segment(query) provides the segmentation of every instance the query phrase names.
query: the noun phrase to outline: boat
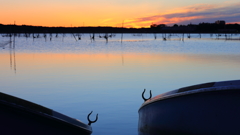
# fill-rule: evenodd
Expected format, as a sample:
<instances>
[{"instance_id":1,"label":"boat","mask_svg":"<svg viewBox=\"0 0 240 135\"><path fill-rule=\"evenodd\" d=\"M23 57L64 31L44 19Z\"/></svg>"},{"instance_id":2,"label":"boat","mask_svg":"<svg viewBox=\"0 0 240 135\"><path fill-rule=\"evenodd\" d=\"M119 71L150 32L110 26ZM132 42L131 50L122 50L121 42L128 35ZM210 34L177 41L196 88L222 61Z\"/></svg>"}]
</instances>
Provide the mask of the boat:
<instances>
[{"instance_id":1,"label":"boat","mask_svg":"<svg viewBox=\"0 0 240 135\"><path fill-rule=\"evenodd\" d=\"M92 131L91 123L97 122L98 116L96 116L96 121L91 121L89 118L92 112L87 117L89 122L87 125L79 120L75 119L60 113L53 110L37 104L0 92L0 118L1 128L0 135L13 135L17 134L32 135L91 135Z\"/></svg>"},{"instance_id":2,"label":"boat","mask_svg":"<svg viewBox=\"0 0 240 135\"><path fill-rule=\"evenodd\" d=\"M139 115L138 128L138 134L141 135L228 135L226 134L235 135L240 135L240 127L239 129L240 121L240 80L229 80L231 81L212 82L190 86L170 91L156 96L152 98L145 99L144 96L145 88L142 96L145 101L141 106L138 111Z\"/></svg>"}]
</instances>

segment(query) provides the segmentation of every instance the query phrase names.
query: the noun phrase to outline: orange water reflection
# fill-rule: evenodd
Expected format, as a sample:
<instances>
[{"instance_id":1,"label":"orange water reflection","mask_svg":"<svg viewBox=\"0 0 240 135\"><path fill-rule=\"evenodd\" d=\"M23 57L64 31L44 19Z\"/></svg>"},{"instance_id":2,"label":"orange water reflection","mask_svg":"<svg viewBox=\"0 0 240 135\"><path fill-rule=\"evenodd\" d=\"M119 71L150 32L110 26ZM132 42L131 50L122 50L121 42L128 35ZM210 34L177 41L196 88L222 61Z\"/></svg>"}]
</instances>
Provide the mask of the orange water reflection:
<instances>
[{"instance_id":1,"label":"orange water reflection","mask_svg":"<svg viewBox=\"0 0 240 135\"><path fill-rule=\"evenodd\" d=\"M5 67L13 67L14 63L17 64L18 69L31 69L29 68L39 69L49 67L85 67L102 68L106 68L109 66L137 66L146 66L144 67L153 66L162 66L166 67L177 66L180 68L188 65L189 67L191 64L204 65L215 65L219 63L231 63L224 66L234 66L232 67L240 66L240 58L239 60L240 55L207 55L195 54L197 55L191 54L186 55L184 54L76 54L40 53L19 53L14 56L10 54L3 53L5 54L0 54L1 70ZM17 57L14 59L12 58Z\"/></svg>"}]
</instances>

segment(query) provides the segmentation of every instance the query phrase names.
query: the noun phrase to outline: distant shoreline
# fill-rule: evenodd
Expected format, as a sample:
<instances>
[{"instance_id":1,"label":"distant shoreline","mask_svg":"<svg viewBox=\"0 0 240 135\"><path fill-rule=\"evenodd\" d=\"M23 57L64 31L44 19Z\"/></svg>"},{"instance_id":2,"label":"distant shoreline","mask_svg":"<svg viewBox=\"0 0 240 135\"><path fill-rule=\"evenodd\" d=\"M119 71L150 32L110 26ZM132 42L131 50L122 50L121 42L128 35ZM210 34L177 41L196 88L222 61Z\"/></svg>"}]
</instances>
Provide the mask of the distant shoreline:
<instances>
[{"instance_id":1,"label":"distant shoreline","mask_svg":"<svg viewBox=\"0 0 240 135\"><path fill-rule=\"evenodd\" d=\"M240 33L240 25L238 24L227 24L223 26L214 25L215 27L210 26L212 25L196 25L180 26L174 27L176 26L168 27L161 27L141 28L131 28L111 27L47 27L41 26L21 25L6 25L0 24L0 33Z\"/></svg>"}]
</instances>

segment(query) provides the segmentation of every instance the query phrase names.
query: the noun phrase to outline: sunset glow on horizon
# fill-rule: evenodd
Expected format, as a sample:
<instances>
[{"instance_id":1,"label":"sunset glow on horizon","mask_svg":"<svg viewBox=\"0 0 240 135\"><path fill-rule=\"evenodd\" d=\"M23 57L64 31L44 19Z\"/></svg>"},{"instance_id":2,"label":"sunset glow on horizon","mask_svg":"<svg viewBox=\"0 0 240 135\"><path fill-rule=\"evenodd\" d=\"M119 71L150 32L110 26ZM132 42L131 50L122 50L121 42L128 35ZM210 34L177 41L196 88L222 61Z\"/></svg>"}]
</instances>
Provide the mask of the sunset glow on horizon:
<instances>
[{"instance_id":1,"label":"sunset glow on horizon","mask_svg":"<svg viewBox=\"0 0 240 135\"><path fill-rule=\"evenodd\" d=\"M64 1L66 0L50 0L48 1L44 0L40 1L38 0L34 1L26 0L9 0L7 1L2 1L0 11L1 13L0 24L13 24L15 21L17 25L51 26L75 27L90 26L132 27L135 28L148 27L152 24L165 24L169 25L178 24L197 24L201 22L208 22L212 23L218 20L224 20L228 23L236 23L240 22L240 10L239 8L240 4L239 0L232 0L228 1L222 0L213 0L210 2L206 0L196 0L192 1L184 0L180 2L169 2L161 0L151 0L147 1L139 0L131 0L133 1L121 0L112 1L106 0L94 0L90 1L74 0Z\"/></svg>"}]
</instances>

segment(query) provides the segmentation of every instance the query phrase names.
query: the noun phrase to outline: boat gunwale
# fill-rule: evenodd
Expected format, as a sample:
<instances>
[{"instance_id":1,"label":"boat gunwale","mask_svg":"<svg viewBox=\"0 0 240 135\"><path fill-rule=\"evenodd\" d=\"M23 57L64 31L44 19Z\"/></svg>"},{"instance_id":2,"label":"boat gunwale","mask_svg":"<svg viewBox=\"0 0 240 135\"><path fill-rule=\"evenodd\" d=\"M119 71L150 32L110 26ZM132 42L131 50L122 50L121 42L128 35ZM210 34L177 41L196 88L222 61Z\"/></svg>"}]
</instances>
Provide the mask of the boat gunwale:
<instances>
[{"instance_id":1,"label":"boat gunwale","mask_svg":"<svg viewBox=\"0 0 240 135\"><path fill-rule=\"evenodd\" d=\"M175 91L177 91L180 89L173 90L169 92L174 92L176 93L174 93L167 95L154 99L149 99L142 104L139 109L138 112L144 107L146 106L162 100L170 99L176 97L184 96L194 94L206 92L220 91L235 90L240 90L240 85L229 85L225 86L215 86L206 88L202 88L188 91L180 92L179 93Z\"/></svg>"},{"instance_id":2,"label":"boat gunwale","mask_svg":"<svg viewBox=\"0 0 240 135\"><path fill-rule=\"evenodd\" d=\"M7 101L3 99L0 99L0 105L4 105L11 108L16 109L20 111L30 113L34 115L35 115L49 119L54 120L56 122L60 122L64 124L66 124L72 126L76 128L80 128L87 131L87 132L92 133L92 127L78 120L65 115L48 108L45 107L29 101L16 97L3 93L0 92L0 94L5 95L3 96L8 96L13 99L16 99L20 101L26 102L27 104L36 105L34 106L45 108L43 109L48 111L47 112L43 111L35 110L31 108L26 107L28 106L23 106L23 105L12 102ZM80 125L79 123L79 125L71 122L68 120L66 118L70 119L71 119L76 122L80 123L82 124ZM57 114L62 116L62 117L58 117L53 114ZM82 125L86 126L85 127L81 126ZM51 113L48 112L52 111L51 112ZM64 117L65 117L65 119L63 118Z\"/></svg>"}]
</instances>

